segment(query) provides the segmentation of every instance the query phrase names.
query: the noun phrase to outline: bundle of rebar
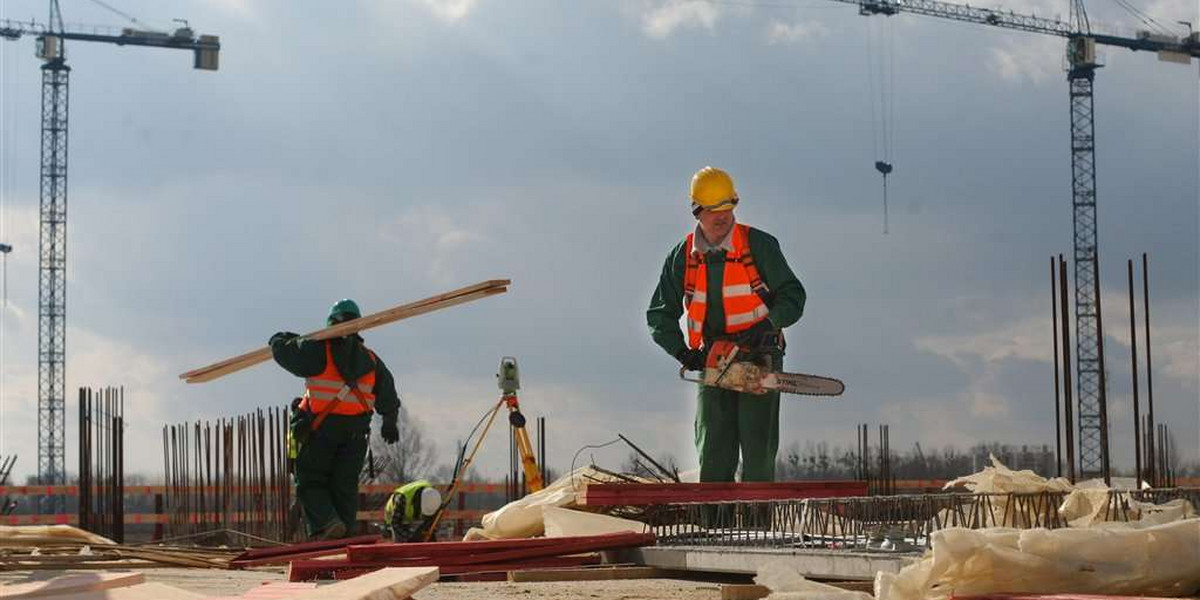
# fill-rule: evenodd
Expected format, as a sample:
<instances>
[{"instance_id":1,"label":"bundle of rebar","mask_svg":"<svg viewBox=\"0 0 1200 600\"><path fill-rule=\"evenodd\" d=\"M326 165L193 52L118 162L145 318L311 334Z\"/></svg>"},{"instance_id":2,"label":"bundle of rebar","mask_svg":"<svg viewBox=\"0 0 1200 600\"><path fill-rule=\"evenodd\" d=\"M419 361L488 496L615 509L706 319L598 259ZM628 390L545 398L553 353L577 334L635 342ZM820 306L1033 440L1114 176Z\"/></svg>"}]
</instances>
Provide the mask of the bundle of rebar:
<instances>
[{"instance_id":1,"label":"bundle of rebar","mask_svg":"<svg viewBox=\"0 0 1200 600\"><path fill-rule=\"evenodd\" d=\"M79 388L79 491L78 500L79 527L104 536L120 543L124 541L124 421L123 416L124 388L109 387L101 389Z\"/></svg>"},{"instance_id":2,"label":"bundle of rebar","mask_svg":"<svg viewBox=\"0 0 1200 600\"><path fill-rule=\"evenodd\" d=\"M294 539L297 520L291 511L292 495L289 477L293 466L286 453L287 410L283 407L271 407L228 419L172 425L163 428L163 454L166 492L164 510L168 516L167 535L173 537L232 531L273 541L290 541Z\"/></svg>"}]
</instances>

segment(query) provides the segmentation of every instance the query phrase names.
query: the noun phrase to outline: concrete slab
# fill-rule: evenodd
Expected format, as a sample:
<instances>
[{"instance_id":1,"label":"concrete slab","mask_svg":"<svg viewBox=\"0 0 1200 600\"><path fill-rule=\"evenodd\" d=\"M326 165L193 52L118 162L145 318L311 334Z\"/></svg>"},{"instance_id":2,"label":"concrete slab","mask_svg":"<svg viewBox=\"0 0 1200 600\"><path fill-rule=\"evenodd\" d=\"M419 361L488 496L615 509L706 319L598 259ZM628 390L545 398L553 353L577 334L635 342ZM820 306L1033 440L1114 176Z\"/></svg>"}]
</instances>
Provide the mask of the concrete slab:
<instances>
[{"instance_id":1,"label":"concrete slab","mask_svg":"<svg viewBox=\"0 0 1200 600\"><path fill-rule=\"evenodd\" d=\"M819 579L872 581L878 571L895 572L919 559L921 553L882 553L784 548L757 548L710 546L665 546L642 548L622 551L619 560L666 569L741 574L755 574L762 565L784 559L798 566L806 577Z\"/></svg>"}]
</instances>

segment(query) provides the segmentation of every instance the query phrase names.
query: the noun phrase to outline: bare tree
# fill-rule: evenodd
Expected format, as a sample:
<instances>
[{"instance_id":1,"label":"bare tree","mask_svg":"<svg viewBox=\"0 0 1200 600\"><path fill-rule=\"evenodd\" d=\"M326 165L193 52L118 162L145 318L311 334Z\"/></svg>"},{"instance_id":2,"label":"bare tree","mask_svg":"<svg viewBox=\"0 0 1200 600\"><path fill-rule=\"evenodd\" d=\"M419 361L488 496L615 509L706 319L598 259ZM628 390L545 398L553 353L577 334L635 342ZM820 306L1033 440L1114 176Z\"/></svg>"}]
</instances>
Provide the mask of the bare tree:
<instances>
[{"instance_id":1,"label":"bare tree","mask_svg":"<svg viewBox=\"0 0 1200 600\"><path fill-rule=\"evenodd\" d=\"M436 459L435 449L426 437L424 428L420 421L410 416L402 405L398 417L399 439L395 444L387 445L380 436L378 430L372 431L371 448L379 469L377 475L382 481L402 484L433 475Z\"/></svg>"}]
</instances>

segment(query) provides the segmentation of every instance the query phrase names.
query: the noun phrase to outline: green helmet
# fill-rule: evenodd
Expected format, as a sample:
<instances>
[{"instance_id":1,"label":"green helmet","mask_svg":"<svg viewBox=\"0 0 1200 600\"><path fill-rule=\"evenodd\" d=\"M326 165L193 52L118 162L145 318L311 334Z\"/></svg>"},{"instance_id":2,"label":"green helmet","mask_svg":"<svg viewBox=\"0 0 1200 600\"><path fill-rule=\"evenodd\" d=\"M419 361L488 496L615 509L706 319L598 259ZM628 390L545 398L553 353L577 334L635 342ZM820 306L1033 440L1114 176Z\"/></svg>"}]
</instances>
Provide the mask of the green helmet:
<instances>
[{"instance_id":1,"label":"green helmet","mask_svg":"<svg viewBox=\"0 0 1200 600\"><path fill-rule=\"evenodd\" d=\"M336 302L331 308L327 320L327 325L332 325L338 322L343 322L352 319L360 318L362 315L358 306L352 299L343 299Z\"/></svg>"}]
</instances>

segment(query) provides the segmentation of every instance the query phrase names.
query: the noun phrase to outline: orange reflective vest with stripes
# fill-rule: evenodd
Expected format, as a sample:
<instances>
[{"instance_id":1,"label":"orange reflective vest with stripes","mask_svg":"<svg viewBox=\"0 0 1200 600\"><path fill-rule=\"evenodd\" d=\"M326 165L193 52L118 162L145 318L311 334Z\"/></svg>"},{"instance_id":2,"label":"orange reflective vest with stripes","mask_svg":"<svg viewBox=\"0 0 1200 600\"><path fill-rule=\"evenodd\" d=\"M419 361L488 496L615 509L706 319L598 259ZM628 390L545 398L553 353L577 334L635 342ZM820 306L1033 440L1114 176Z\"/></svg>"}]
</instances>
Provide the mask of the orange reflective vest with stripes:
<instances>
[{"instance_id":1,"label":"orange reflective vest with stripes","mask_svg":"<svg viewBox=\"0 0 1200 600\"><path fill-rule=\"evenodd\" d=\"M720 294L725 314L725 333L732 334L746 330L767 317L769 312L766 300L769 296L769 289L761 278L750 253L748 240L749 226L736 223L731 235L731 250L727 251ZM704 256L694 248L694 232L687 236L685 244L686 267L684 279L684 299L686 310L689 347L699 349L702 344L709 292L708 287L707 264Z\"/></svg>"},{"instance_id":2,"label":"orange reflective vest with stripes","mask_svg":"<svg viewBox=\"0 0 1200 600\"><path fill-rule=\"evenodd\" d=\"M322 373L306 378L304 395L299 408L318 414L358 415L373 412L375 401L374 389L376 377L374 368L357 379L354 385L348 385L339 372L333 358L331 341L325 341L326 366ZM375 360L375 354L367 349L373 364Z\"/></svg>"}]
</instances>

